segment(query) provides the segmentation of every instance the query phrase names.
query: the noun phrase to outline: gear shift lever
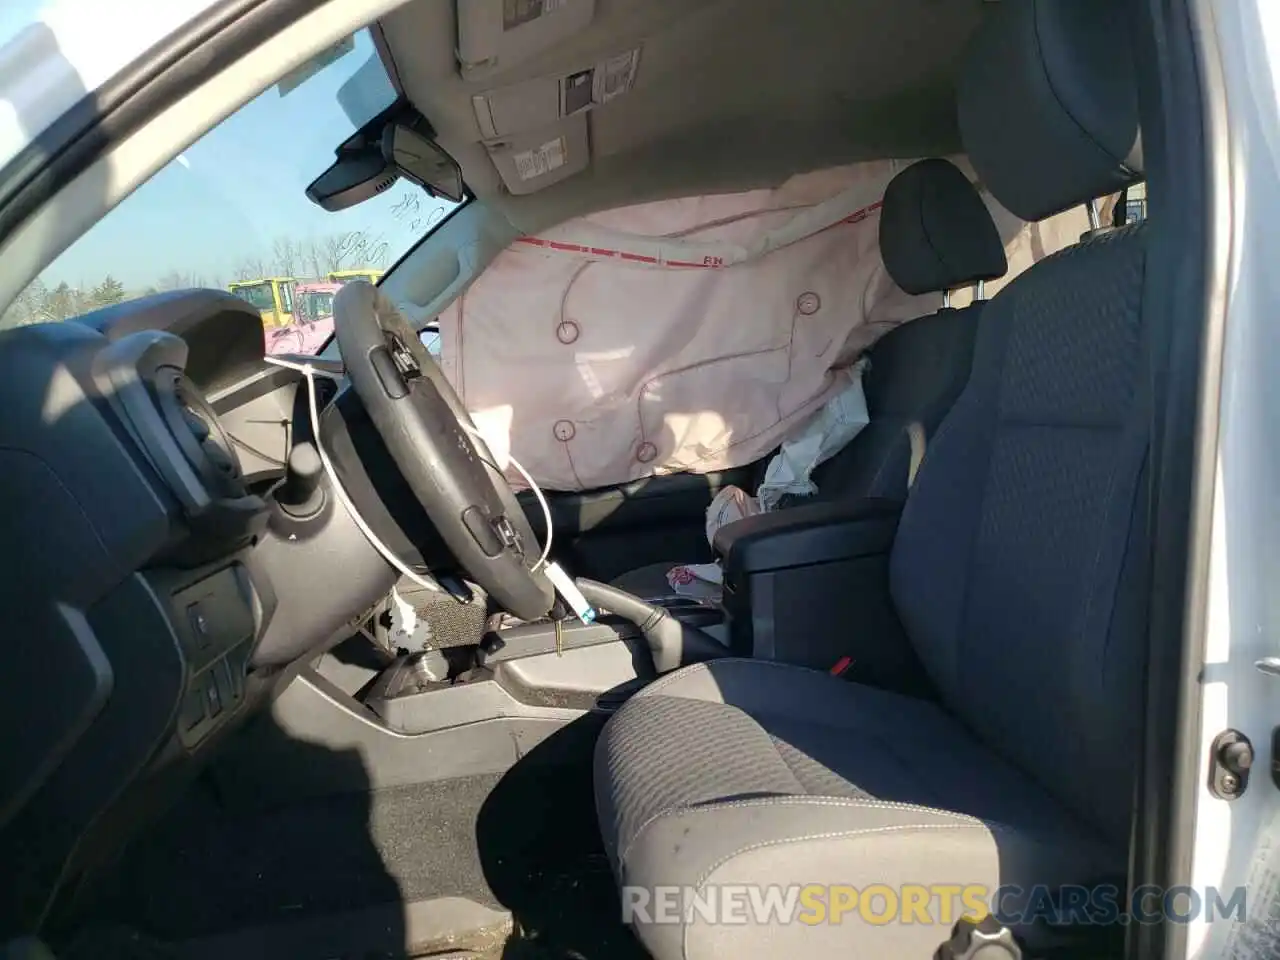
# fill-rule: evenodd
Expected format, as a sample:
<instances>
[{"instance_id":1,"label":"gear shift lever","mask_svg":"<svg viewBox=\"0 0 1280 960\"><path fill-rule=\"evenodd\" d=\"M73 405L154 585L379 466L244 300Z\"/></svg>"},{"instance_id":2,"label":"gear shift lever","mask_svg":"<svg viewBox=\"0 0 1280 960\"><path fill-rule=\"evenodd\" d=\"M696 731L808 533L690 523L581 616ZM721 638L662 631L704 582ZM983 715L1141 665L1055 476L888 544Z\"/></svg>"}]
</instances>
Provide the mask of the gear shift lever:
<instances>
[{"instance_id":1,"label":"gear shift lever","mask_svg":"<svg viewBox=\"0 0 1280 960\"><path fill-rule=\"evenodd\" d=\"M323 465L318 452L312 442L301 442L294 446L288 457L286 479L276 492L276 501L284 512L297 520L314 516L325 504L325 495L321 485L323 474Z\"/></svg>"}]
</instances>

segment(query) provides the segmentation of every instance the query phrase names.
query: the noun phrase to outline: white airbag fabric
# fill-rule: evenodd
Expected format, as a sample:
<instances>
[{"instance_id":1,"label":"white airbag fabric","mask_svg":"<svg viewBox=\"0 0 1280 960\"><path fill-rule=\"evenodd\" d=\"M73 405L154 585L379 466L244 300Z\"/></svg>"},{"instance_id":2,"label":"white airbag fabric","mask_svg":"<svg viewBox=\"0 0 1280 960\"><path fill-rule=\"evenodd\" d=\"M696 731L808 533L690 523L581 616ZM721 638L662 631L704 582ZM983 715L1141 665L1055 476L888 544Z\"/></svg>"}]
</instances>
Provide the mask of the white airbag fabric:
<instances>
[{"instance_id":1,"label":"white airbag fabric","mask_svg":"<svg viewBox=\"0 0 1280 960\"><path fill-rule=\"evenodd\" d=\"M573 491L683 470L706 472L757 461L849 382L840 372L888 327L930 309L895 288L878 257L876 209L897 163L866 164L795 178L776 190L653 203L587 217L515 244L496 259L469 290L441 314L442 365L498 458L513 454L545 487Z\"/></svg>"},{"instance_id":2,"label":"white airbag fabric","mask_svg":"<svg viewBox=\"0 0 1280 960\"><path fill-rule=\"evenodd\" d=\"M441 364L499 461L513 455L547 489L582 490L682 471L709 472L752 463L770 454L850 382L847 367L896 323L936 311L941 295L907 296L887 276L878 249L878 213L884 188L907 161L881 161L797 176L776 189L650 203L592 215L518 241L496 258L467 291L440 314ZM1001 210L997 219L1012 256L1016 248L1029 262L1049 251L1026 240L1024 226ZM804 463L778 468L779 489L806 483Z\"/></svg>"},{"instance_id":3,"label":"white airbag fabric","mask_svg":"<svg viewBox=\"0 0 1280 960\"><path fill-rule=\"evenodd\" d=\"M776 508L784 496L810 496L818 491L810 478L814 469L844 448L870 422L862 382L862 373L867 362L862 361L849 371L849 384L829 399L798 433L783 442L779 451L768 464L764 479L757 491L757 498L763 510L770 511Z\"/></svg>"}]
</instances>

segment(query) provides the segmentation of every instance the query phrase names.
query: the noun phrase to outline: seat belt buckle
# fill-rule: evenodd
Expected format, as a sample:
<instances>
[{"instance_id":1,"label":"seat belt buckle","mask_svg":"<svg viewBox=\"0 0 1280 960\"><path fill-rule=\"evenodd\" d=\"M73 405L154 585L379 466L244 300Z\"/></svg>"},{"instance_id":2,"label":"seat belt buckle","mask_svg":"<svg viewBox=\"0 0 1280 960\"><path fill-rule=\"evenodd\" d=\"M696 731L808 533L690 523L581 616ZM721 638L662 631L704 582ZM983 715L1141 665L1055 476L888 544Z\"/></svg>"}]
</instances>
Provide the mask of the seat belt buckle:
<instances>
[{"instance_id":1,"label":"seat belt buckle","mask_svg":"<svg viewBox=\"0 0 1280 960\"><path fill-rule=\"evenodd\" d=\"M1022 960L1022 952L1011 931L992 915L988 914L980 920L964 917L955 926L952 937L941 945L935 953L934 960Z\"/></svg>"},{"instance_id":2,"label":"seat belt buckle","mask_svg":"<svg viewBox=\"0 0 1280 960\"><path fill-rule=\"evenodd\" d=\"M854 659L850 656L842 656L830 669L830 674L837 677L843 677L851 670L854 665Z\"/></svg>"}]
</instances>

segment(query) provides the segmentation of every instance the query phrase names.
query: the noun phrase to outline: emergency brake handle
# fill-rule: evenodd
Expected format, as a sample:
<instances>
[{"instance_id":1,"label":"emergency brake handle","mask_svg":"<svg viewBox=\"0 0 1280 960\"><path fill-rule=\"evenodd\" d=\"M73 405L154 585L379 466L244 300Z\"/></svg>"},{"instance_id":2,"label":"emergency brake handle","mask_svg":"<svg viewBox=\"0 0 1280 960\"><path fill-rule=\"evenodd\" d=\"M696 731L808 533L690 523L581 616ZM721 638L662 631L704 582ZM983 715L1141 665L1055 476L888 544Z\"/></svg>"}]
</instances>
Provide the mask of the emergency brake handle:
<instances>
[{"instance_id":1,"label":"emergency brake handle","mask_svg":"<svg viewBox=\"0 0 1280 960\"><path fill-rule=\"evenodd\" d=\"M575 583L593 607L607 610L634 623L644 637L650 651L656 673L660 675L690 664L728 656L729 652L722 644L696 626L684 623L672 615L663 607L649 603L618 588L580 577Z\"/></svg>"}]
</instances>

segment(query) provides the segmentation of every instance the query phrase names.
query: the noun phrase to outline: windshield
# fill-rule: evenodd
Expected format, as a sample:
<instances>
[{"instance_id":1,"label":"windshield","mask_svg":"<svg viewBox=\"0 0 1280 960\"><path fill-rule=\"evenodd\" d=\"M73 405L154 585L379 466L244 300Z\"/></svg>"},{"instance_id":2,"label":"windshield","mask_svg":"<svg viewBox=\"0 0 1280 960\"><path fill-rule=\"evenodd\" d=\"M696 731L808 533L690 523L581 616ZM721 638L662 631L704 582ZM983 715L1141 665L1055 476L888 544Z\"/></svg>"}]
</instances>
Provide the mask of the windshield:
<instances>
[{"instance_id":1,"label":"windshield","mask_svg":"<svg viewBox=\"0 0 1280 960\"><path fill-rule=\"evenodd\" d=\"M275 310L275 305L270 283L233 286L232 291L235 295L245 300L260 310Z\"/></svg>"},{"instance_id":2,"label":"windshield","mask_svg":"<svg viewBox=\"0 0 1280 960\"><path fill-rule=\"evenodd\" d=\"M306 199L305 187L333 161L336 146L394 102L397 94L366 30L362 30L282 79L203 136L111 212L48 267L0 317L0 326L67 319L98 307L165 290L195 287L229 288L240 281L252 284L233 291L263 313L268 328L293 322L294 292L298 283L377 278L457 205L433 197L406 180L365 203L331 214ZM283 316L266 316L277 311L271 280L276 280Z\"/></svg>"},{"instance_id":3,"label":"windshield","mask_svg":"<svg viewBox=\"0 0 1280 960\"><path fill-rule=\"evenodd\" d=\"M311 292L299 294L298 301L300 318L312 321L332 315L333 311L334 294L327 292Z\"/></svg>"}]
</instances>

